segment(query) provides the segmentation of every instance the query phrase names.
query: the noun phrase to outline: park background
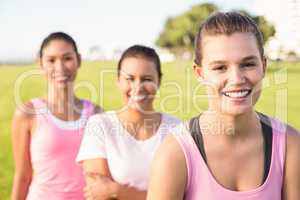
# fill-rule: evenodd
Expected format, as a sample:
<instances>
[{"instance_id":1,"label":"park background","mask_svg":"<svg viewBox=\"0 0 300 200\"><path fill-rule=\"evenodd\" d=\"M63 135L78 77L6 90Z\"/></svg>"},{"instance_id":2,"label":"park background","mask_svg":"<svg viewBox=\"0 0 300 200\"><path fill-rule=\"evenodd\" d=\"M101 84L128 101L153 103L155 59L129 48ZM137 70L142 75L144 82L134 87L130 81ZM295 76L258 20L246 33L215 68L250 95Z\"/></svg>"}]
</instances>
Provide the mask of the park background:
<instances>
[{"instance_id":1,"label":"park background","mask_svg":"<svg viewBox=\"0 0 300 200\"><path fill-rule=\"evenodd\" d=\"M54 31L65 31L74 37L84 60L78 74L76 82L76 92L80 98L90 99L108 110L118 109L121 105L121 98L116 86L116 70L117 60L124 49L133 44L144 44L154 47L160 54L162 61L163 80L155 104L158 110L174 115L182 119L188 119L206 108L205 88L198 83L192 72L192 65L193 35L201 20L215 9L224 11L235 10L246 12L261 23L267 38L265 46L269 62L266 78L264 80L262 96L256 106L257 110L278 118L290 124L300 131L300 122L298 115L300 108L300 87L299 83L300 71L300 6L300 1L294 0L253 0L227 0L205 1L188 0L184 1L174 0L158 1L133 0L123 1L113 0L109 2L92 0L84 1L46 1L30 0L22 2L15 0L1 0L0 5L0 23L2 27L0 34L0 111L0 199L8 200L11 191L14 168L10 135L10 127L12 116L17 105L32 98L45 95L47 89L47 85L34 60L41 42L46 35ZM197 16L196 21L191 21L191 16Z\"/></svg>"}]
</instances>

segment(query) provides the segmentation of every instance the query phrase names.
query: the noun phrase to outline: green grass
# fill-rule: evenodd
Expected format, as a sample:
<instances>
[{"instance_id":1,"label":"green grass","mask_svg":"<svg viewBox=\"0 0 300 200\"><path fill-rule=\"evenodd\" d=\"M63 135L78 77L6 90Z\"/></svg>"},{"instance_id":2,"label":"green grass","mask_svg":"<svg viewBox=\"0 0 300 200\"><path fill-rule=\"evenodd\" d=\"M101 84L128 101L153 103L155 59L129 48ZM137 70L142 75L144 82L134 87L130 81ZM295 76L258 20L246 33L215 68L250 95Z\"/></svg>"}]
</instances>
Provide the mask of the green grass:
<instances>
[{"instance_id":1,"label":"green grass","mask_svg":"<svg viewBox=\"0 0 300 200\"><path fill-rule=\"evenodd\" d=\"M191 63L179 61L172 63L163 63L163 81L155 103L157 109L161 111L169 113L184 119L188 118L195 115L205 109L207 105L206 98L200 96L205 94L203 87L198 84L191 70ZM268 69L265 87L261 97L257 105L257 110L261 111L270 115L279 117L298 129L300 129L300 121L298 118L300 108L298 100L300 99L300 87L298 83L300 76L300 64L290 63L271 63ZM38 67L33 66L0 66L0 89L1 93L0 102L0 171L0 199L9 199L9 195L11 190L13 173L14 169L10 136L10 126L13 113L17 104L14 90L16 82L22 78L22 74L31 72ZM90 99L104 107L107 110L116 109L121 106L121 102L120 95L116 86L116 62L86 62L81 66L76 83L79 88L75 91L80 97ZM47 86L42 75L32 75L23 80L20 86L20 100L23 102L28 100L45 94ZM199 98L193 103L193 93L197 94ZM287 118L285 116L286 112Z\"/></svg>"}]
</instances>

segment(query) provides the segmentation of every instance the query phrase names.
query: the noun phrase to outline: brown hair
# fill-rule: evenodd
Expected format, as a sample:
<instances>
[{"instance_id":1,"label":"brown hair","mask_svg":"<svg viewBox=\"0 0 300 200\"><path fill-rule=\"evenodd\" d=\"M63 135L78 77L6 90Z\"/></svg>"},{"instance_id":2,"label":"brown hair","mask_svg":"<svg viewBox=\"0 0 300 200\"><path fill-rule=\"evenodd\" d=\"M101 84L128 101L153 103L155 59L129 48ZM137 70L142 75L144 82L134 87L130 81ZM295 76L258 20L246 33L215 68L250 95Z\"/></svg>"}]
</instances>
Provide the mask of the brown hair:
<instances>
[{"instance_id":1,"label":"brown hair","mask_svg":"<svg viewBox=\"0 0 300 200\"><path fill-rule=\"evenodd\" d=\"M72 45L73 48L78 58L79 56L78 49L75 41L71 36L63 32L52 32L54 33L50 33L43 41L40 47L39 52L39 56L41 59L43 55L43 51L46 46L49 45L50 42L54 40L62 40Z\"/></svg>"},{"instance_id":2,"label":"brown hair","mask_svg":"<svg viewBox=\"0 0 300 200\"><path fill-rule=\"evenodd\" d=\"M158 55L154 49L146 46L140 45L133 45L124 51L118 63L118 67L117 71L118 77L120 76L121 68L122 63L124 59L131 57L140 57L144 59L146 59L153 62L155 64L157 73L158 73L159 83L160 83L162 75L161 69L161 65L160 60Z\"/></svg>"},{"instance_id":3,"label":"brown hair","mask_svg":"<svg viewBox=\"0 0 300 200\"><path fill-rule=\"evenodd\" d=\"M202 57L202 41L205 35L215 36L213 35L226 35L230 36L232 34L237 32L246 33L251 33L255 36L259 51L262 59L264 55L263 43L264 45L262 33L259 30L255 22L249 17L243 14L236 12L217 12L204 21L204 23L200 26L195 42L195 58L194 62L198 65L201 65Z\"/></svg>"}]
</instances>

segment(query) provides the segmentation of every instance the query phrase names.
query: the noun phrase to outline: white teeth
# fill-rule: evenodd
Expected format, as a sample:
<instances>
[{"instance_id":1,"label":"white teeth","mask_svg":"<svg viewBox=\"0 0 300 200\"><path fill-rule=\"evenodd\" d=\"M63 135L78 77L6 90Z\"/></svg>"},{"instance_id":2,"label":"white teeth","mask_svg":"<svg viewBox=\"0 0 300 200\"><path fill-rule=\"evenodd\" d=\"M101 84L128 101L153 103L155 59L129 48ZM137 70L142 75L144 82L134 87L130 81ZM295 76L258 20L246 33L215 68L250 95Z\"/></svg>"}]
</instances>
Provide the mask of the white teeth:
<instances>
[{"instance_id":1,"label":"white teeth","mask_svg":"<svg viewBox=\"0 0 300 200\"><path fill-rule=\"evenodd\" d=\"M142 95L138 96L132 96L131 98L135 101L139 101L144 99L147 97L145 95Z\"/></svg>"},{"instance_id":2,"label":"white teeth","mask_svg":"<svg viewBox=\"0 0 300 200\"><path fill-rule=\"evenodd\" d=\"M247 90L246 91L242 91L232 92L225 92L224 94L229 97L236 98L240 98L245 97L251 92Z\"/></svg>"},{"instance_id":3,"label":"white teeth","mask_svg":"<svg viewBox=\"0 0 300 200\"><path fill-rule=\"evenodd\" d=\"M66 76L60 76L55 78L58 80L61 81L67 80L68 77Z\"/></svg>"}]
</instances>

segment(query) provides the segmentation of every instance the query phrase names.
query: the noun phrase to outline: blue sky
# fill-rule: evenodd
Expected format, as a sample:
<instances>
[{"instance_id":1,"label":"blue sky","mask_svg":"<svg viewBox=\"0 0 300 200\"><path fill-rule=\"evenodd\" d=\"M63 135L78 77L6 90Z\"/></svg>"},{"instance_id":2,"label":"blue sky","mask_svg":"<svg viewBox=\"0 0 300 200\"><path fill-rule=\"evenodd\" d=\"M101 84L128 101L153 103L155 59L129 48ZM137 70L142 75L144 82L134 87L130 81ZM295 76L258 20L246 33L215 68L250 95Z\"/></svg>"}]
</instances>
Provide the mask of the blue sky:
<instances>
[{"instance_id":1,"label":"blue sky","mask_svg":"<svg viewBox=\"0 0 300 200\"><path fill-rule=\"evenodd\" d=\"M193 5L205 1L189 0L112 0L107 1L101 0L30 0L23 1L19 0L0 0L0 22L1 26L0 37L0 60L24 58L33 57L36 53L43 38L51 32L56 31L64 31L70 34L74 37L78 44L80 51L85 52L92 46L96 45L100 46L103 51L110 51L116 48L124 48L136 43L153 46L155 40L162 29L167 17L178 14L188 9ZM243 8L255 13L262 13L278 21L272 14L272 7L266 6L269 0L212 0L224 10L228 10L234 8ZM281 1L285 0L273 0L272 2ZM278 13L282 14L279 8ZM279 4L278 8L282 7Z\"/></svg>"}]
</instances>

